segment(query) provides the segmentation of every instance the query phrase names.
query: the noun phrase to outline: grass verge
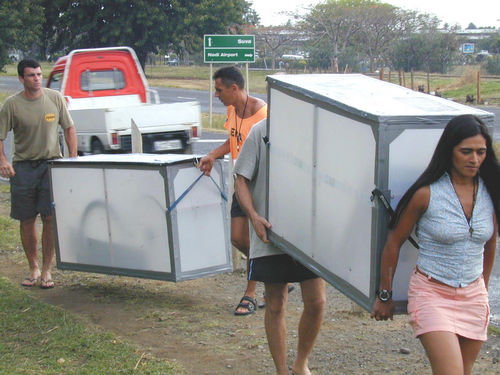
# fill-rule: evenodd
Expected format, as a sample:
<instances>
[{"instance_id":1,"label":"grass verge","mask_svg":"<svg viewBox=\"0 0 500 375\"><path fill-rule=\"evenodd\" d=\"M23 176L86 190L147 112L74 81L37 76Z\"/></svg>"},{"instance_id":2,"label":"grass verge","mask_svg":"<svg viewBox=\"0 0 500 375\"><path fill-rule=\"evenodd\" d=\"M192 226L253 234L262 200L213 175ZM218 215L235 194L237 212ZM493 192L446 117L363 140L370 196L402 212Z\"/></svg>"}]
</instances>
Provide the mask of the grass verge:
<instances>
[{"instance_id":1,"label":"grass verge","mask_svg":"<svg viewBox=\"0 0 500 375\"><path fill-rule=\"evenodd\" d=\"M20 245L19 225L18 222L12 219L6 215L0 215L0 249L7 251L12 251L17 249ZM10 206L10 184L0 184L0 205L5 208L7 213Z\"/></svg>"},{"instance_id":2,"label":"grass verge","mask_svg":"<svg viewBox=\"0 0 500 375\"><path fill-rule=\"evenodd\" d=\"M0 375L25 375L29 374L50 375L56 374L75 375L129 374L154 375L171 375L184 373L181 369L166 361L157 359L148 354L139 351L129 344L108 333L104 333L70 315L60 308L40 302L33 298L25 291L4 277L0 277L0 351ZM15 250L21 247L20 243L18 223L4 214L0 216L0 251L16 254ZM0 184L0 204L3 213L10 203L9 184ZM25 258L21 250L19 256Z\"/></svg>"},{"instance_id":3,"label":"grass verge","mask_svg":"<svg viewBox=\"0 0 500 375\"><path fill-rule=\"evenodd\" d=\"M157 359L138 351L133 347L108 333L99 332L95 329L87 326L58 307L39 302L5 278L0 277L0 338L1 375L32 374L46 375L51 374L105 375L117 374L170 375L182 373L179 369L166 361Z\"/></svg>"},{"instance_id":4,"label":"grass verge","mask_svg":"<svg viewBox=\"0 0 500 375\"><path fill-rule=\"evenodd\" d=\"M495 334L499 336L500 336L500 327L497 327L491 324L489 326L489 333L491 334Z\"/></svg>"},{"instance_id":5,"label":"grass verge","mask_svg":"<svg viewBox=\"0 0 500 375\"><path fill-rule=\"evenodd\" d=\"M177 67L162 65L146 65L145 73L151 86L156 87L172 87L189 89L204 90L208 91L212 83L209 64L198 66L181 66ZM439 90L444 97L453 99L459 102L464 102L467 94L477 96L477 72L481 66L456 66L453 75L430 74L430 84L429 91ZM496 77L482 77L481 82L481 98L483 102L487 102L491 105L500 105L500 80ZM285 71L267 70L249 70L248 74L249 88L249 93L266 94L266 76ZM414 90L420 85L427 87L427 75L423 72L414 72ZM400 83L398 71L392 71L389 78L389 72L385 72L384 79L396 84ZM17 76L16 64L5 65L5 72L0 72L0 75ZM47 77L52 68L53 63L41 62L43 72ZM411 86L411 74L407 71L402 78L402 83L407 87ZM214 64L212 72L223 66L223 64ZM301 70L291 72L292 74L308 72ZM246 80L246 68L242 66L243 74ZM377 79L378 75L370 74Z\"/></svg>"},{"instance_id":6,"label":"grass verge","mask_svg":"<svg viewBox=\"0 0 500 375\"><path fill-rule=\"evenodd\" d=\"M198 66L185 66L175 67L156 65L158 66L146 66L145 72L150 86L167 87L175 87L180 88L204 90L208 91L212 82L210 74L210 69L208 65ZM251 95L253 93L266 94L266 76L278 72L271 70L249 70L248 77L249 85L248 90ZM213 68L213 72L225 65L219 64L215 64ZM243 66L241 69L246 81L246 70Z\"/></svg>"},{"instance_id":7,"label":"grass verge","mask_svg":"<svg viewBox=\"0 0 500 375\"><path fill-rule=\"evenodd\" d=\"M4 216L0 216L0 232L2 235L0 241L0 248L3 250L9 250L7 251L15 250L20 243L19 228L19 224L14 220L8 217Z\"/></svg>"},{"instance_id":8,"label":"grass verge","mask_svg":"<svg viewBox=\"0 0 500 375\"><path fill-rule=\"evenodd\" d=\"M210 113L202 113L202 125L203 129L212 130L218 130L226 132L228 131L224 128L224 124L226 119L226 115L224 114L220 114L212 113L212 124L210 127L209 114Z\"/></svg>"}]
</instances>

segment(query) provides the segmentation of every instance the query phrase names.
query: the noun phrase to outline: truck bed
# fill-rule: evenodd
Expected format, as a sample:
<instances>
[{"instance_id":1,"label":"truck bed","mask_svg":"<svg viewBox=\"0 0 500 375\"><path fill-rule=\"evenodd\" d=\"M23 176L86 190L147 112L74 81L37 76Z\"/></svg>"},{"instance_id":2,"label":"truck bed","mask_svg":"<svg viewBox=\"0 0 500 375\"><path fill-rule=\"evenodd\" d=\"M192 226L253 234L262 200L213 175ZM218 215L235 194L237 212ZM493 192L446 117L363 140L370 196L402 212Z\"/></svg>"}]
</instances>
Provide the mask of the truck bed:
<instances>
[{"instance_id":1,"label":"truck bed","mask_svg":"<svg viewBox=\"0 0 500 375\"><path fill-rule=\"evenodd\" d=\"M185 130L200 124L200 106L198 102L185 102L181 103L147 104L117 108L105 108L69 110L74 121L77 133L91 133L93 134L104 131L103 123L108 131L117 131L121 134L130 134L131 120L133 119L142 133L150 133L160 131L165 131L165 126L169 126L169 131Z\"/></svg>"}]
</instances>

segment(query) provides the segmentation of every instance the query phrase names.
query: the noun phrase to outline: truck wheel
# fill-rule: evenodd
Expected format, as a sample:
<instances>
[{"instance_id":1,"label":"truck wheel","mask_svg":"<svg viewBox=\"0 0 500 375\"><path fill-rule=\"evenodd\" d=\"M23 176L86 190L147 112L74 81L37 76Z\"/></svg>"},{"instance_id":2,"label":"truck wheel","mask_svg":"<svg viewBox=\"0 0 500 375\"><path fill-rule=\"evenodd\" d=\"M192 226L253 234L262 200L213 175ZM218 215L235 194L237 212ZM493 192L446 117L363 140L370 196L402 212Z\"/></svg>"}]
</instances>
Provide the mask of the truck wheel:
<instances>
[{"instance_id":1,"label":"truck wheel","mask_svg":"<svg viewBox=\"0 0 500 375\"><path fill-rule=\"evenodd\" d=\"M101 142L97 139L93 139L91 143L91 153L94 154L100 154L104 153L104 148Z\"/></svg>"}]
</instances>

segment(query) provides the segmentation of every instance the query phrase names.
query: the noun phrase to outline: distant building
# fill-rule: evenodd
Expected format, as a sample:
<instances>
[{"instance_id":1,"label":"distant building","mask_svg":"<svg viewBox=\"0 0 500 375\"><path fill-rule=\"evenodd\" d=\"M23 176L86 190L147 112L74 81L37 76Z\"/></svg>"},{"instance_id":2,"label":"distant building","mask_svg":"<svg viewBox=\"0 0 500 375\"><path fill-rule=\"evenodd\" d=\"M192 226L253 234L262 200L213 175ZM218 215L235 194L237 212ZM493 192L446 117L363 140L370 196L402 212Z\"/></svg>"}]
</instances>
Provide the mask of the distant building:
<instances>
[{"instance_id":1,"label":"distant building","mask_svg":"<svg viewBox=\"0 0 500 375\"><path fill-rule=\"evenodd\" d=\"M478 41L478 40L487 38L496 35L500 34L500 29L496 29L483 28L479 29L469 29L459 30L457 31L457 35L463 37L469 42Z\"/></svg>"},{"instance_id":2,"label":"distant building","mask_svg":"<svg viewBox=\"0 0 500 375\"><path fill-rule=\"evenodd\" d=\"M283 60L303 60L304 58L305 57L301 55L287 54L283 54L282 57Z\"/></svg>"}]
</instances>

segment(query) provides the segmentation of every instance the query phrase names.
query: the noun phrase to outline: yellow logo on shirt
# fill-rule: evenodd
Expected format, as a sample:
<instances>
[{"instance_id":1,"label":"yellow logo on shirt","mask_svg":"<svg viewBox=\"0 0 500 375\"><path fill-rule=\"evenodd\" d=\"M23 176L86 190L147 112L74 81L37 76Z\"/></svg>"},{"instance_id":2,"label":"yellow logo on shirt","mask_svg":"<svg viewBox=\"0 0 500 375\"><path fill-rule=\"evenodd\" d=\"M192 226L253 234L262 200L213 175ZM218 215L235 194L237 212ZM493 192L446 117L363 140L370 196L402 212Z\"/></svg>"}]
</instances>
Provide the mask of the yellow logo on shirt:
<instances>
[{"instance_id":1,"label":"yellow logo on shirt","mask_svg":"<svg viewBox=\"0 0 500 375\"><path fill-rule=\"evenodd\" d=\"M50 122L51 122L55 121L56 117L54 113L49 113L45 115L45 121Z\"/></svg>"}]
</instances>

